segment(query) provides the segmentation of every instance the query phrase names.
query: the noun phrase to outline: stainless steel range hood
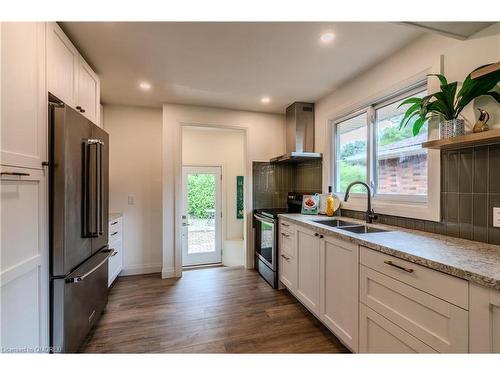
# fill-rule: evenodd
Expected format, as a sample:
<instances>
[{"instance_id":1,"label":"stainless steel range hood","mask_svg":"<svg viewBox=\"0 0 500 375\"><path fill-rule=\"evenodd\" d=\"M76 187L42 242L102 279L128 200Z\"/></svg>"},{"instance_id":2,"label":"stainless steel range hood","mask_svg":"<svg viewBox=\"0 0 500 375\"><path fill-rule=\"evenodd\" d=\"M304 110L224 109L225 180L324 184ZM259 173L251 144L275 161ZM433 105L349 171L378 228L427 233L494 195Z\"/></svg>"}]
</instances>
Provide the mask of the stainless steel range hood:
<instances>
[{"instance_id":1,"label":"stainless steel range hood","mask_svg":"<svg viewBox=\"0 0 500 375\"><path fill-rule=\"evenodd\" d=\"M321 159L323 154L314 152L314 103L295 102L286 109L286 154L273 158L270 161L274 163L281 162L295 163L315 159Z\"/></svg>"}]
</instances>

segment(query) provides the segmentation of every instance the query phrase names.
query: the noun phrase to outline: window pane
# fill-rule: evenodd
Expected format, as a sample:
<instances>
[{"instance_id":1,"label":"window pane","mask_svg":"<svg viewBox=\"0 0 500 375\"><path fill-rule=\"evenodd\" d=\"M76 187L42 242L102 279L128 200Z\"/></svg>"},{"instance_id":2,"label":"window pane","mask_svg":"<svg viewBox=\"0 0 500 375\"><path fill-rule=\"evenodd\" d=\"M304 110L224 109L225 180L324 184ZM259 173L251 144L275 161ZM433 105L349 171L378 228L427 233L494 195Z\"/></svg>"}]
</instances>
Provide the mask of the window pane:
<instances>
[{"instance_id":1,"label":"window pane","mask_svg":"<svg viewBox=\"0 0 500 375\"><path fill-rule=\"evenodd\" d=\"M337 124L336 130L337 140L336 175L336 188L337 192L345 192L349 183L357 180L366 182L367 178L367 114L363 113L353 118ZM360 192L365 191L363 187L357 185L351 190L354 192Z\"/></svg>"},{"instance_id":2,"label":"window pane","mask_svg":"<svg viewBox=\"0 0 500 375\"><path fill-rule=\"evenodd\" d=\"M420 147L427 139L427 123L422 127L418 136L413 136L412 132L413 120L405 128L399 129L399 125L407 106L398 109L399 105L403 100L383 107L376 111L376 160L377 194L415 195L427 196L427 150ZM425 91L413 96L422 97L426 95Z\"/></svg>"}]
</instances>

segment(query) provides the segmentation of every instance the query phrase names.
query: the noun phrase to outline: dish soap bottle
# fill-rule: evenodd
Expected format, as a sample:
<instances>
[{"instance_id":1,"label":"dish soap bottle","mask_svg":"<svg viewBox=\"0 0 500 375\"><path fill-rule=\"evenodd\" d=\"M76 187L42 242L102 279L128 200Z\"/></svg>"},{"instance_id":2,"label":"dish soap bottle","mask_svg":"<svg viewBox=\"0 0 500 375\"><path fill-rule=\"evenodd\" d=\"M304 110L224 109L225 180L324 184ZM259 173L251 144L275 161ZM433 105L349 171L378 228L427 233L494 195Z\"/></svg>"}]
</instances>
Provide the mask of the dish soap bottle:
<instances>
[{"instance_id":1,"label":"dish soap bottle","mask_svg":"<svg viewBox=\"0 0 500 375\"><path fill-rule=\"evenodd\" d=\"M334 199L332 195L332 188L330 185L328 188L328 195L326 199L326 215L331 217L332 216L334 215Z\"/></svg>"}]
</instances>

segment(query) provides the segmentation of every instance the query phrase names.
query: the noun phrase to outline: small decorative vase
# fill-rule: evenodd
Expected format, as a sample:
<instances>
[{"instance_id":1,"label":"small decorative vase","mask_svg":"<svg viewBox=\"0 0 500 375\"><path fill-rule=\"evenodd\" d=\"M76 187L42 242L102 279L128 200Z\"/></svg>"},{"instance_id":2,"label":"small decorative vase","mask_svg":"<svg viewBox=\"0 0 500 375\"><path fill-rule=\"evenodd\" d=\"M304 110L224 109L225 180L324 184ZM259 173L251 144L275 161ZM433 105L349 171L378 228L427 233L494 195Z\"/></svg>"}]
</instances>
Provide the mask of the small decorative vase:
<instances>
[{"instance_id":1,"label":"small decorative vase","mask_svg":"<svg viewBox=\"0 0 500 375\"><path fill-rule=\"evenodd\" d=\"M445 139L465 135L465 121L462 119L455 119L451 120L447 120L440 123L440 138Z\"/></svg>"}]
</instances>

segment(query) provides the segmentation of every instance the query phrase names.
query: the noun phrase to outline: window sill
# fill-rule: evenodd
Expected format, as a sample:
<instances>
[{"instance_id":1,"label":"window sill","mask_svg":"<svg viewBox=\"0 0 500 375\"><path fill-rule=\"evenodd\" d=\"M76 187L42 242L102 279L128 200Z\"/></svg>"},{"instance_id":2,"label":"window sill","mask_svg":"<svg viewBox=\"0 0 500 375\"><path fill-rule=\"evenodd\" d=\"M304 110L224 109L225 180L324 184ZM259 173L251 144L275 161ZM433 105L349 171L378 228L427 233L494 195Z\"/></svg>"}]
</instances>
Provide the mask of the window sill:
<instances>
[{"instance_id":1,"label":"window sill","mask_svg":"<svg viewBox=\"0 0 500 375\"><path fill-rule=\"evenodd\" d=\"M417 219L434 221L439 222L440 218L439 202L419 202L415 201L411 202L398 200L391 200L386 197L382 198L376 196L372 198L372 207L377 214L390 215ZM350 195L348 202L343 202L343 194L337 194L341 200L341 208L358 211L366 211L367 207L366 198L365 194Z\"/></svg>"}]
</instances>

